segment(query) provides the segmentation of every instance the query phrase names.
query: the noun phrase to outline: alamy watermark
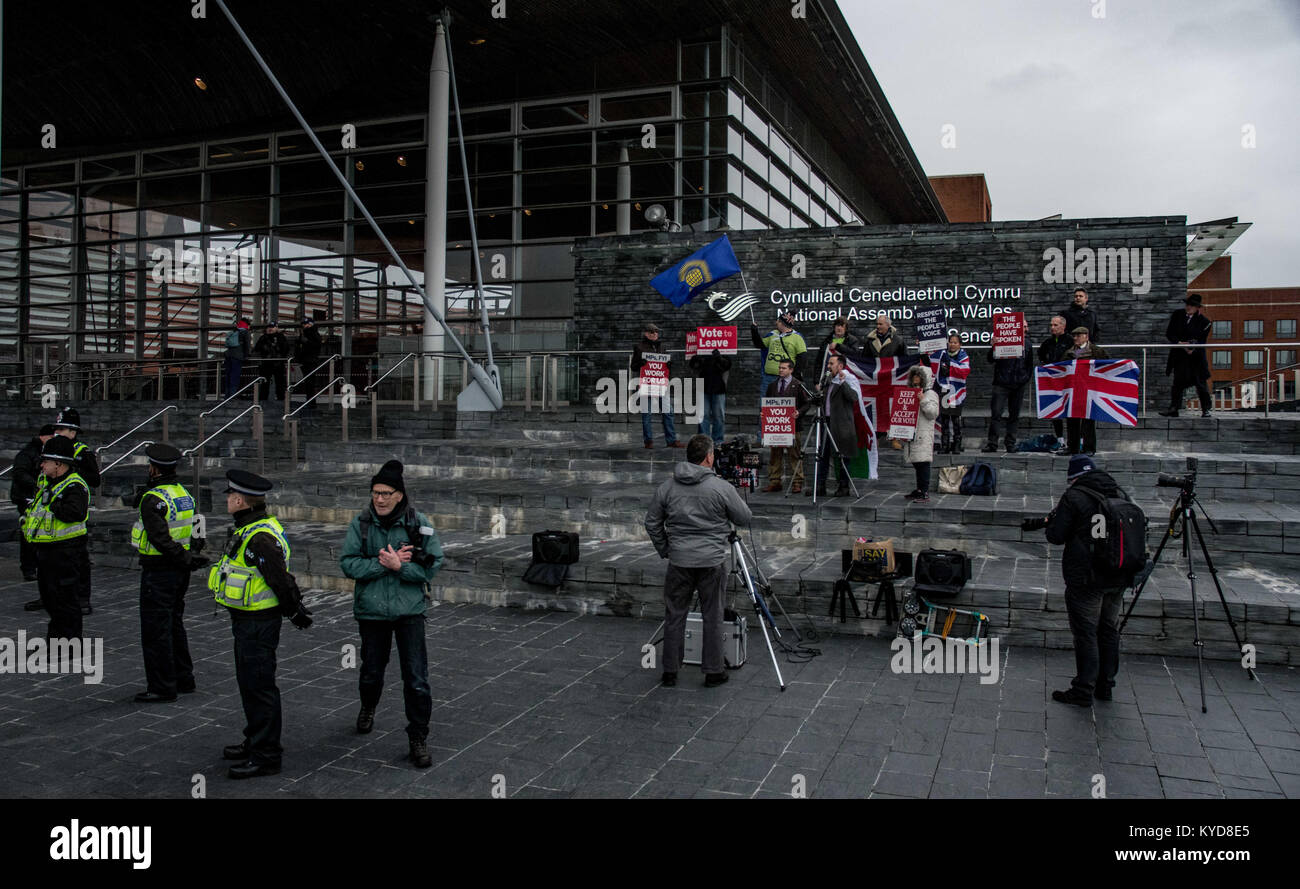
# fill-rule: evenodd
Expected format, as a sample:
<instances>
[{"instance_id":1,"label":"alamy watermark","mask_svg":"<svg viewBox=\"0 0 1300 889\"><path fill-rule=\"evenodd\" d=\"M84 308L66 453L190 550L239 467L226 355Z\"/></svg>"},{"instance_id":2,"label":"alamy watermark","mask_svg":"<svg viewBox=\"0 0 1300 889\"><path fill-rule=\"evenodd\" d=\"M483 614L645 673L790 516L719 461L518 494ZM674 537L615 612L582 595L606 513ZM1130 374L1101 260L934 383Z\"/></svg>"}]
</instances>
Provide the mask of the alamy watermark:
<instances>
[{"instance_id":1,"label":"alamy watermark","mask_svg":"<svg viewBox=\"0 0 1300 889\"><path fill-rule=\"evenodd\" d=\"M0 637L0 674L29 674L38 675L68 673L81 673L85 684L100 684L103 680L103 641L102 637L88 638L56 638L47 640L44 636L28 637L26 631L20 630L16 638Z\"/></svg>"},{"instance_id":2,"label":"alamy watermark","mask_svg":"<svg viewBox=\"0 0 1300 889\"><path fill-rule=\"evenodd\" d=\"M1148 247L1139 248L1115 247L1098 248L1084 247L1076 248L1073 240L1066 240L1064 249L1053 247L1046 248L1042 255L1044 261L1043 282L1051 284L1129 284L1134 295L1143 295L1150 291L1152 283L1152 249Z\"/></svg>"},{"instance_id":3,"label":"alamy watermark","mask_svg":"<svg viewBox=\"0 0 1300 889\"><path fill-rule=\"evenodd\" d=\"M653 384L630 379L627 370L621 370L617 380L609 377L600 378L596 385L595 407L598 414L631 414L680 412L685 422L698 425L703 421L704 399L704 380L699 377L685 383L682 378L673 378L664 384Z\"/></svg>"},{"instance_id":4,"label":"alamy watermark","mask_svg":"<svg viewBox=\"0 0 1300 889\"><path fill-rule=\"evenodd\" d=\"M898 636L891 642L891 671L896 674L978 674L980 684L997 684L1000 677L999 641L997 637L987 638L976 644L961 638L922 634L918 631L912 637Z\"/></svg>"},{"instance_id":5,"label":"alamy watermark","mask_svg":"<svg viewBox=\"0 0 1300 889\"><path fill-rule=\"evenodd\" d=\"M242 294L259 293L262 279L260 246L226 249L211 247L205 250L186 245L177 239L172 247L155 246L150 255L153 264L151 274L154 283L211 284L237 286Z\"/></svg>"}]
</instances>

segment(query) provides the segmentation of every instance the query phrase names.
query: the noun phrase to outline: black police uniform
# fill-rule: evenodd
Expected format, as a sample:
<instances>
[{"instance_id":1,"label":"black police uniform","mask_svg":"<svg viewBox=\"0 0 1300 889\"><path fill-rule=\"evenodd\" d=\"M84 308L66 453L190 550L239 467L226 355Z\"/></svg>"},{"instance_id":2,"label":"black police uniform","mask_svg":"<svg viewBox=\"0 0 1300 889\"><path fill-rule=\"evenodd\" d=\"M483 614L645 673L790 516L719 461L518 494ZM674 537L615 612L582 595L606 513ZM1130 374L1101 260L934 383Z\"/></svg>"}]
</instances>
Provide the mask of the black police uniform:
<instances>
[{"instance_id":1,"label":"black police uniform","mask_svg":"<svg viewBox=\"0 0 1300 889\"><path fill-rule=\"evenodd\" d=\"M280 693L275 683L276 659L282 616L289 616L294 625L304 629L312 624L310 613L303 605L296 581L288 571L285 556L274 536L268 533L254 533L244 550L244 560L257 569L278 600L278 607L264 610L243 611L230 607L237 682L246 718L244 743L225 747L223 757L243 763L232 767L227 774L232 778L245 778L279 773L283 749L280 744L282 721ZM227 491L263 497L272 489L272 483L254 473L230 469L226 474L229 484ZM265 508L242 510L232 515L237 529L269 518ZM227 554L233 556L241 543L232 532Z\"/></svg>"},{"instance_id":2,"label":"black police uniform","mask_svg":"<svg viewBox=\"0 0 1300 889\"><path fill-rule=\"evenodd\" d=\"M81 638L83 631L82 612L77 601L80 584L81 557L87 545L87 534L66 539L33 544L38 570L38 585L42 603L50 618L47 629L47 638ZM71 483L55 498L48 503L50 513L61 523L84 523L89 511L89 499L85 486ZM72 443L65 438L56 436L46 443L42 453L42 459L55 459L68 464L72 474L76 473L76 465L72 453ZM66 474L46 488L46 492L67 478Z\"/></svg>"},{"instance_id":3,"label":"black police uniform","mask_svg":"<svg viewBox=\"0 0 1300 889\"><path fill-rule=\"evenodd\" d=\"M61 427L70 428L77 432L77 438L72 439L77 450L75 469L93 491L99 488L101 480L100 470L93 449L79 440L80 430L79 412L75 408L66 407L59 412L54 423L56 430ZM83 546L78 554L80 583L78 598L83 615L91 613L91 562L88 546Z\"/></svg>"},{"instance_id":4,"label":"black police uniform","mask_svg":"<svg viewBox=\"0 0 1300 889\"><path fill-rule=\"evenodd\" d=\"M40 455L43 448L42 435L47 436L53 435L53 426L44 426L40 433L24 446L14 458L10 491L10 497L21 519L36 491L37 478L40 473ZM33 581L37 579L36 554L32 547L20 533L20 567L24 581Z\"/></svg>"},{"instance_id":5,"label":"black police uniform","mask_svg":"<svg viewBox=\"0 0 1300 889\"><path fill-rule=\"evenodd\" d=\"M196 685L184 622L184 599L189 586L191 572L208 561L198 554L203 538L192 538L189 547L172 537L169 527L169 503L159 490L165 486L179 486L176 469L183 455L176 448L160 443L146 448L146 455L160 474L151 478L148 489L137 498L136 505L145 538L157 554L140 554L141 574L140 601L141 640L147 688L134 699L142 704L175 700L177 693L194 692ZM185 492L190 503L179 506L193 508L193 499Z\"/></svg>"}]
</instances>

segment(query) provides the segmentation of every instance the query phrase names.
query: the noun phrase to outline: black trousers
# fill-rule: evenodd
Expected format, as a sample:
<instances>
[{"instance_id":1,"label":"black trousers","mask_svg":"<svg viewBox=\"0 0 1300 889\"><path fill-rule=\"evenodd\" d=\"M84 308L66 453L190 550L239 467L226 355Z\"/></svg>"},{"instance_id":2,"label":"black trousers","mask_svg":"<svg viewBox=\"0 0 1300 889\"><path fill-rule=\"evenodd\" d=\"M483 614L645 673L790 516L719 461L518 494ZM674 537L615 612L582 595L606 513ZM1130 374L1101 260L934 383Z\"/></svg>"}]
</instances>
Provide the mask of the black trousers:
<instances>
[{"instance_id":1,"label":"black trousers","mask_svg":"<svg viewBox=\"0 0 1300 889\"><path fill-rule=\"evenodd\" d=\"M91 599L91 563L88 544L79 548L77 557L79 561L78 569L79 583L77 598L80 606L89 606Z\"/></svg>"},{"instance_id":2,"label":"black trousers","mask_svg":"<svg viewBox=\"0 0 1300 889\"><path fill-rule=\"evenodd\" d=\"M37 570L37 562L33 544L29 543L20 531L19 536L20 568L21 572L25 575Z\"/></svg>"},{"instance_id":3,"label":"black trousers","mask_svg":"<svg viewBox=\"0 0 1300 889\"><path fill-rule=\"evenodd\" d=\"M1096 439L1096 421L1079 418L1068 418L1066 422L1067 430L1066 445L1073 454L1082 452L1093 453L1097 450ZM1082 437L1082 447L1079 446Z\"/></svg>"},{"instance_id":4,"label":"black trousers","mask_svg":"<svg viewBox=\"0 0 1300 889\"><path fill-rule=\"evenodd\" d=\"M252 764L277 766L281 763L282 749L280 744L282 721L280 692L275 683L276 655L282 621L278 611L273 611L274 617L248 617L232 615L236 677L246 720L244 733Z\"/></svg>"},{"instance_id":5,"label":"black trousers","mask_svg":"<svg viewBox=\"0 0 1300 889\"><path fill-rule=\"evenodd\" d=\"M267 379L261 390L261 396L264 401L270 400L274 397L283 402L287 384L286 379L286 362L282 360L265 360L261 362L259 375ZM274 385L275 397L271 394Z\"/></svg>"},{"instance_id":6,"label":"black trousers","mask_svg":"<svg viewBox=\"0 0 1300 889\"><path fill-rule=\"evenodd\" d=\"M725 670L723 627L723 598L729 573L725 562L715 567L682 567L669 564L665 579L665 621L663 651L663 672L676 673L680 669L684 655L686 618L689 612L693 592L699 591L703 633L702 668L706 674L721 673Z\"/></svg>"},{"instance_id":7,"label":"black trousers","mask_svg":"<svg viewBox=\"0 0 1300 889\"><path fill-rule=\"evenodd\" d=\"M830 465L833 459L836 467L837 489L847 489L849 485L850 470L847 459L842 456L840 452L835 451L834 447L829 440L823 440L822 449L817 461L817 492L823 492L829 480Z\"/></svg>"},{"instance_id":8,"label":"black trousers","mask_svg":"<svg viewBox=\"0 0 1300 889\"><path fill-rule=\"evenodd\" d=\"M1181 409L1182 396L1187 388L1194 387L1201 406L1202 411L1211 410L1213 405L1208 387L1205 381L1195 377L1175 375L1172 383L1170 399L1170 410L1176 412Z\"/></svg>"},{"instance_id":9,"label":"black trousers","mask_svg":"<svg viewBox=\"0 0 1300 889\"><path fill-rule=\"evenodd\" d=\"M431 690L429 685L425 626L425 615L408 615L394 621L358 620L361 639L361 664L359 689L362 706L374 710L382 695L385 673L395 635L403 686L407 733L411 740L427 739L432 708Z\"/></svg>"},{"instance_id":10,"label":"black trousers","mask_svg":"<svg viewBox=\"0 0 1300 889\"><path fill-rule=\"evenodd\" d=\"M50 617L47 627L47 638L80 638L84 634L81 609L78 599L81 583L80 570L86 547L86 536L65 542L32 544L37 562L39 592L41 601Z\"/></svg>"},{"instance_id":11,"label":"black trousers","mask_svg":"<svg viewBox=\"0 0 1300 889\"><path fill-rule=\"evenodd\" d=\"M141 643L148 691L163 695L174 695L179 691L192 690L195 686L193 666L183 621L185 596L190 582L189 570L170 566L158 567L143 565L142 569L140 595Z\"/></svg>"},{"instance_id":12,"label":"black trousers","mask_svg":"<svg viewBox=\"0 0 1300 889\"><path fill-rule=\"evenodd\" d=\"M1123 588L1096 588L1067 586L1064 594L1076 659L1076 675L1071 685L1091 695L1098 688L1109 690L1115 685L1114 679L1119 669L1119 615L1122 599Z\"/></svg>"},{"instance_id":13,"label":"black trousers","mask_svg":"<svg viewBox=\"0 0 1300 889\"><path fill-rule=\"evenodd\" d=\"M1017 441L1018 428L1024 392L1028 384L1012 387L996 385L992 387L990 406L991 413L987 436L987 444L996 446L1000 433L1006 446L1013 448ZM1002 419L1002 414L1005 409L1007 416L1004 426ZM998 427L1002 427L1001 434Z\"/></svg>"}]
</instances>

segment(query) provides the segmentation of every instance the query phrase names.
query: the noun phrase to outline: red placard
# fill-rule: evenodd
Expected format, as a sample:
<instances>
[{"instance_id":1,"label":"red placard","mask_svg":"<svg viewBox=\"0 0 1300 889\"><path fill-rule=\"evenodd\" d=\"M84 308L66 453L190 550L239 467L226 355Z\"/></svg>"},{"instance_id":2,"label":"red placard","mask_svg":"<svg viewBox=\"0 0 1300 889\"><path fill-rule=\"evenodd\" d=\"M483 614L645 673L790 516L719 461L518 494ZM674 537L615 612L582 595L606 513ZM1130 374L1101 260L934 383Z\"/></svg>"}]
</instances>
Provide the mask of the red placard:
<instances>
[{"instance_id":1,"label":"red placard","mask_svg":"<svg viewBox=\"0 0 1300 889\"><path fill-rule=\"evenodd\" d=\"M1023 357L1025 345L1024 313L1002 313L993 315L993 355L994 359Z\"/></svg>"},{"instance_id":2,"label":"red placard","mask_svg":"<svg viewBox=\"0 0 1300 889\"><path fill-rule=\"evenodd\" d=\"M917 421L921 390L916 388L899 387L895 389L890 412L889 437L893 439L906 440L913 440Z\"/></svg>"},{"instance_id":3,"label":"red placard","mask_svg":"<svg viewBox=\"0 0 1300 889\"><path fill-rule=\"evenodd\" d=\"M796 399L792 397L765 397L760 399L762 435L762 446L785 447L793 446L795 442L797 413Z\"/></svg>"},{"instance_id":4,"label":"red placard","mask_svg":"<svg viewBox=\"0 0 1300 889\"><path fill-rule=\"evenodd\" d=\"M688 360L697 354L697 333L693 332L687 332L685 336L685 356Z\"/></svg>"},{"instance_id":5,"label":"red placard","mask_svg":"<svg viewBox=\"0 0 1300 889\"><path fill-rule=\"evenodd\" d=\"M643 353L644 364L640 372L641 391L644 396L662 396L668 393L669 369L668 365L670 358L669 354L653 353Z\"/></svg>"},{"instance_id":6,"label":"red placard","mask_svg":"<svg viewBox=\"0 0 1300 889\"><path fill-rule=\"evenodd\" d=\"M738 328L734 326L703 326L696 329L698 353L709 354L716 348L721 354L732 355L737 354L739 345Z\"/></svg>"}]
</instances>

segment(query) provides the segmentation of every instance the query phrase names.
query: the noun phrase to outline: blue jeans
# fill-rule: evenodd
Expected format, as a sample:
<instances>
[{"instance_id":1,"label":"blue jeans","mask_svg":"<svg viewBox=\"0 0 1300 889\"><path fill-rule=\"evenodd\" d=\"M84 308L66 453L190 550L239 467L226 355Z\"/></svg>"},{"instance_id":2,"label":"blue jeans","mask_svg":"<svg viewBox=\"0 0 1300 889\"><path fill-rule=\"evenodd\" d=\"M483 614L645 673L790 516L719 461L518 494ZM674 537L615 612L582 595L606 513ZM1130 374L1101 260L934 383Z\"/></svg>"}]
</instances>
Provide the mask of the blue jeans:
<instances>
[{"instance_id":1,"label":"blue jeans","mask_svg":"<svg viewBox=\"0 0 1300 889\"><path fill-rule=\"evenodd\" d=\"M724 392L717 394L705 394L703 419L700 428L700 433L710 435L715 444L722 444L725 438L725 406L726 396Z\"/></svg>"},{"instance_id":2,"label":"blue jeans","mask_svg":"<svg viewBox=\"0 0 1300 889\"><path fill-rule=\"evenodd\" d=\"M242 358L228 356L224 359L223 374L225 386L224 396L228 397L233 394L239 389L242 372Z\"/></svg>"},{"instance_id":3,"label":"blue jeans","mask_svg":"<svg viewBox=\"0 0 1300 889\"><path fill-rule=\"evenodd\" d=\"M359 686L362 707L375 709L383 692L385 671L391 651L393 637L396 637L403 686L408 738L415 740L427 739L432 707L431 691L429 683L424 615L411 615L392 621L359 620L362 659Z\"/></svg>"},{"instance_id":4,"label":"blue jeans","mask_svg":"<svg viewBox=\"0 0 1300 889\"><path fill-rule=\"evenodd\" d=\"M666 443L672 445L677 439L672 411L671 395L666 392L662 397L653 399L654 402L658 402L661 407L663 420L662 421ZM643 435L645 442L653 442L652 422L651 418L652 414L649 404L642 411Z\"/></svg>"},{"instance_id":5,"label":"blue jeans","mask_svg":"<svg viewBox=\"0 0 1300 889\"><path fill-rule=\"evenodd\" d=\"M1119 668L1119 614L1122 602L1123 588L1096 588L1067 586L1064 595L1074 648L1077 674L1071 685L1091 695L1098 688L1109 690L1115 685L1114 678Z\"/></svg>"}]
</instances>

